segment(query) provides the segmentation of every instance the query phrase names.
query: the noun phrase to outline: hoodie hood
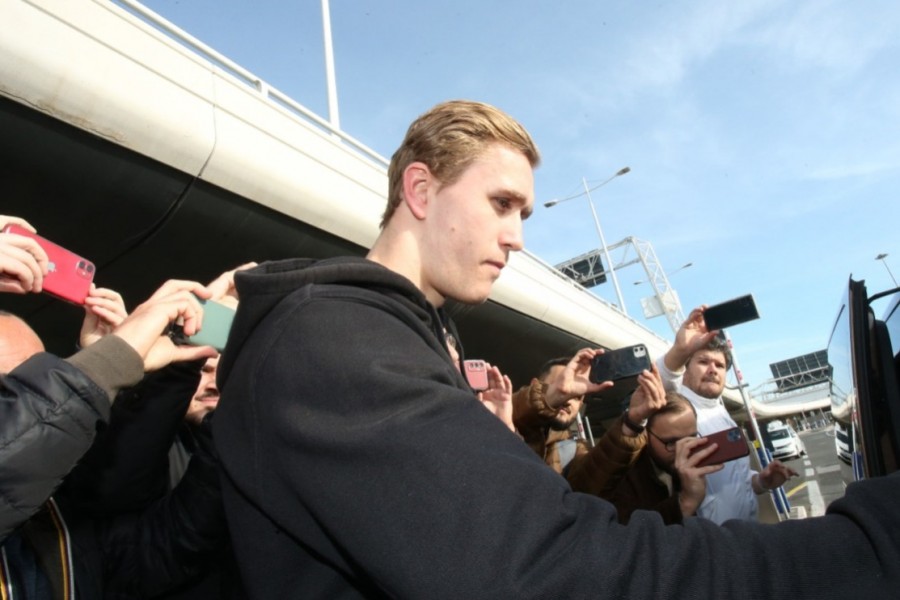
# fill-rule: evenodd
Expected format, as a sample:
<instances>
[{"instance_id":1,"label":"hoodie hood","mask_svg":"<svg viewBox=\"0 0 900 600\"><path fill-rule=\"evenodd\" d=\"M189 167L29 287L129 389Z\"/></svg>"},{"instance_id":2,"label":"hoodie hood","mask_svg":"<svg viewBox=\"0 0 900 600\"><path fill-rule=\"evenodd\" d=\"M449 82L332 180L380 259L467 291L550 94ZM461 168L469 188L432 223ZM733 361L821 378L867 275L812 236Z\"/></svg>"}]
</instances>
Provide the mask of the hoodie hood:
<instances>
[{"instance_id":1,"label":"hoodie hood","mask_svg":"<svg viewBox=\"0 0 900 600\"><path fill-rule=\"evenodd\" d=\"M443 339L443 330L448 320L443 313L429 304L424 295L410 280L377 263L360 257L339 257L321 260L317 259L294 259L266 262L254 268L236 272L235 283L239 299L238 309L233 322L226 347L220 360L216 382L220 387L224 386L240 348L261 322L289 295L308 285L341 285L375 291L402 303L419 319L436 333L437 339Z\"/></svg>"}]
</instances>

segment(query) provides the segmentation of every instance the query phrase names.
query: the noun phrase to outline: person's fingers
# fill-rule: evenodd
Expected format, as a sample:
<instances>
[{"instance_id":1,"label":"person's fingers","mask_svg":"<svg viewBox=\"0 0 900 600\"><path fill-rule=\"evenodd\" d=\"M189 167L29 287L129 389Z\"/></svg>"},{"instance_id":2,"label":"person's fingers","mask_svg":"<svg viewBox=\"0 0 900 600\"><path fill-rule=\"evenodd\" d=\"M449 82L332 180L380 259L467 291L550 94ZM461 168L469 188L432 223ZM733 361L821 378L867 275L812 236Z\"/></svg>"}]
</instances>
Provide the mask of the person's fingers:
<instances>
[{"instance_id":1,"label":"person's fingers","mask_svg":"<svg viewBox=\"0 0 900 600\"><path fill-rule=\"evenodd\" d=\"M238 299L234 281L234 276L237 271L245 270L257 266L257 263L252 261L241 265L231 270L224 272L206 286L210 290L211 294L210 298L224 303L234 308Z\"/></svg>"},{"instance_id":2,"label":"person's fingers","mask_svg":"<svg viewBox=\"0 0 900 600\"><path fill-rule=\"evenodd\" d=\"M118 311L104 306L92 306L87 307L90 313L94 315L106 323L111 327L114 327L120 324L124 319Z\"/></svg>"},{"instance_id":3,"label":"person's fingers","mask_svg":"<svg viewBox=\"0 0 900 600\"><path fill-rule=\"evenodd\" d=\"M49 262L45 252L33 239L13 234L3 234L0 238L0 273L6 276L8 284L10 278L18 280L22 290L38 293L42 290L43 278L48 269Z\"/></svg>"},{"instance_id":4,"label":"person's fingers","mask_svg":"<svg viewBox=\"0 0 900 600\"><path fill-rule=\"evenodd\" d=\"M0 231L9 225L17 225L24 228L32 233L36 233L36 229L24 219L19 217L7 215L0 215Z\"/></svg>"},{"instance_id":5,"label":"person's fingers","mask_svg":"<svg viewBox=\"0 0 900 600\"><path fill-rule=\"evenodd\" d=\"M13 259L7 256L0 255L0 283L4 288L16 293L39 292L41 289L35 289L36 285L36 281L40 280L40 271L30 268L27 263Z\"/></svg>"},{"instance_id":6,"label":"person's fingers","mask_svg":"<svg viewBox=\"0 0 900 600\"><path fill-rule=\"evenodd\" d=\"M216 349L210 346L196 346L184 345L182 346L176 346L173 352L173 362L189 361L198 360L202 358L214 358L218 353Z\"/></svg>"},{"instance_id":7,"label":"person's fingers","mask_svg":"<svg viewBox=\"0 0 900 600\"><path fill-rule=\"evenodd\" d=\"M179 280L173 279L167 281L156 290L149 300L153 300L171 295L180 291L188 291L205 300L209 298L211 294L207 288L198 282L186 280Z\"/></svg>"},{"instance_id":8,"label":"person's fingers","mask_svg":"<svg viewBox=\"0 0 900 600\"><path fill-rule=\"evenodd\" d=\"M719 445L714 442L704 447L698 449L685 446L687 455L685 458L685 465L691 468L695 468L702 461L713 454Z\"/></svg>"},{"instance_id":9,"label":"person's fingers","mask_svg":"<svg viewBox=\"0 0 900 600\"><path fill-rule=\"evenodd\" d=\"M499 369L493 366L488 366L487 372L489 388L501 388L503 384L503 377Z\"/></svg>"},{"instance_id":10,"label":"person's fingers","mask_svg":"<svg viewBox=\"0 0 900 600\"><path fill-rule=\"evenodd\" d=\"M614 382L610 381L607 381L599 383L589 383L587 387L587 394L595 394L607 389L614 387Z\"/></svg>"},{"instance_id":11,"label":"person's fingers","mask_svg":"<svg viewBox=\"0 0 900 600\"><path fill-rule=\"evenodd\" d=\"M3 252L13 252L17 251L27 253L27 255L16 254L24 259L31 257L40 265L42 273L46 273L49 267L49 258L43 247L33 238L15 234L5 234L0 237L0 243L4 249Z\"/></svg>"},{"instance_id":12,"label":"person's fingers","mask_svg":"<svg viewBox=\"0 0 900 600\"><path fill-rule=\"evenodd\" d=\"M725 465L722 463L720 464L708 465L701 467L695 467L695 471L698 476L705 476L714 473L723 469Z\"/></svg>"}]
</instances>

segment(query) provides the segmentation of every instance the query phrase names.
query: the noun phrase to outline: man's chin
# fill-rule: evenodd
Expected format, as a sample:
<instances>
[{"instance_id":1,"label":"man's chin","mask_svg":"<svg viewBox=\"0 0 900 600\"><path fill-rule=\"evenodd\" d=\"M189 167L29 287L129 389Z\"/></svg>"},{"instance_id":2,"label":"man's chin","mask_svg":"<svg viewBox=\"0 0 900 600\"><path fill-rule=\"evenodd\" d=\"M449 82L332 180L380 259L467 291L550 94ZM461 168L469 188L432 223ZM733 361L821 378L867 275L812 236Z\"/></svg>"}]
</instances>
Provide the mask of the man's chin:
<instances>
[{"instance_id":1,"label":"man's chin","mask_svg":"<svg viewBox=\"0 0 900 600\"><path fill-rule=\"evenodd\" d=\"M550 423L550 428L555 431L563 431L568 430L571 426L575 419L573 418L567 419L553 419Z\"/></svg>"},{"instance_id":2,"label":"man's chin","mask_svg":"<svg viewBox=\"0 0 900 600\"><path fill-rule=\"evenodd\" d=\"M708 399L713 399L718 398L723 393L724 387L718 384L703 384L697 393L699 395Z\"/></svg>"}]
</instances>

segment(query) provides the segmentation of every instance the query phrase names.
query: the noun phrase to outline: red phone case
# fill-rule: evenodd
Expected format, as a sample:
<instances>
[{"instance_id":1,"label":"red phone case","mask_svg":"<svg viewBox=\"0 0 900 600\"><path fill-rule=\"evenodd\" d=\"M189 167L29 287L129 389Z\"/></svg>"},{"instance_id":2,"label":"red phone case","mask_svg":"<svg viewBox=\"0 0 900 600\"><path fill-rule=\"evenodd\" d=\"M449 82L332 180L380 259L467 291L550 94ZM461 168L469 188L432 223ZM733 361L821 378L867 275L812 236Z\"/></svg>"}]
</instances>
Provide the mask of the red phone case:
<instances>
[{"instance_id":1,"label":"red phone case","mask_svg":"<svg viewBox=\"0 0 900 600\"><path fill-rule=\"evenodd\" d=\"M720 464L749 455L749 447L745 437L742 431L739 427L735 427L703 436L707 438L707 445L695 447L694 452L701 450L711 443L718 443L718 448L709 456L700 462L697 466L703 466Z\"/></svg>"},{"instance_id":2,"label":"red phone case","mask_svg":"<svg viewBox=\"0 0 900 600\"><path fill-rule=\"evenodd\" d=\"M10 233L25 236L35 239L48 255L49 263L49 270L43 281L43 291L68 302L83 305L88 294L95 272L95 265L90 261L56 244L17 225L11 224L2 229L4 233Z\"/></svg>"}]
</instances>

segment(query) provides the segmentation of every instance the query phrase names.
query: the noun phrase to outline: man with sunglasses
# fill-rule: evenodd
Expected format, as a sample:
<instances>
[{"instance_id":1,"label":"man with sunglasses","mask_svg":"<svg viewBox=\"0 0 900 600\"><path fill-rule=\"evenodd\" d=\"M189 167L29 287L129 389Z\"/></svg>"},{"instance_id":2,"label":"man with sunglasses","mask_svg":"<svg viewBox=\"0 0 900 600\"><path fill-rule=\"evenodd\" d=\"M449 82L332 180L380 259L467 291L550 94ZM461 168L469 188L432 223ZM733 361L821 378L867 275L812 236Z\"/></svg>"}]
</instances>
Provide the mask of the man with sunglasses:
<instances>
[{"instance_id":1,"label":"man with sunglasses","mask_svg":"<svg viewBox=\"0 0 900 600\"><path fill-rule=\"evenodd\" d=\"M627 523L636 509L651 510L659 512L666 524L681 523L684 517L695 515L706 494L706 475L722 470L722 465L697 466L701 461L714 451L714 446L695 451L697 447L703 445L705 439L698 436L696 413L690 402L680 394L670 391L665 396L666 404L650 416L644 429L647 434L646 445L637 460L605 498L616 506L620 522Z\"/></svg>"}]
</instances>

